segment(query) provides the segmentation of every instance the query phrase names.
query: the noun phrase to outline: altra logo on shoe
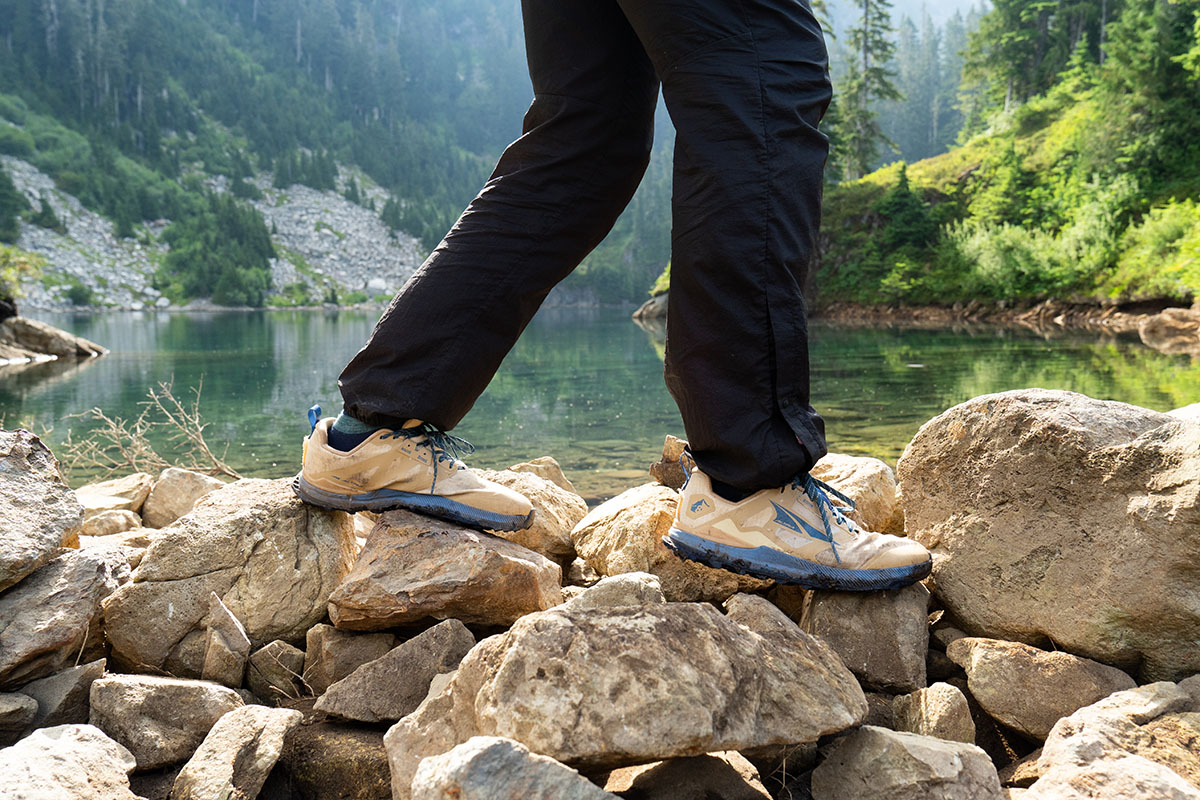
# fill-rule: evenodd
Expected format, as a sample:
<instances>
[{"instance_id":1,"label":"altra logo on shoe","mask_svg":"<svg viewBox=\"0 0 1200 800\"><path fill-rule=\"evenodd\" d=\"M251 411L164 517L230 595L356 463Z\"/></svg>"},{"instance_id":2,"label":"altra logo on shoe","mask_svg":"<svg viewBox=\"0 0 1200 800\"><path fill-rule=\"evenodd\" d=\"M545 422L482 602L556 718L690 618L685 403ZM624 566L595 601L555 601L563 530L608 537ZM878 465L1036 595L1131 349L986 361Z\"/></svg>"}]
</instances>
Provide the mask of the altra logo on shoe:
<instances>
[{"instance_id":1,"label":"altra logo on shoe","mask_svg":"<svg viewBox=\"0 0 1200 800\"><path fill-rule=\"evenodd\" d=\"M815 528L792 512L772 501L772 505L777 513L774 521L800 534L806 534L812 538L827 542L834 546L832 533L822 531Z\"/></svg>"},{"instance_id":2,"label":"altra logo on shoe","mask_svg":"<svg viewBox=\"0 0 1200 800\"><path fill-rule=\"evenodd\" d=\"M334 475L330 475L330 479L339 482L337 483L348 485L357 488L361 488L367 486L367 481L360 478L343 478L342 476Z\"/></svg>"},{"instance_id":3,"label":"altra logo on shoe","mask_svg":"<svg viewBox=\"0 0 1200 800\"><path fill-rule=\"evenodd\" d=\"M705 499L701 499L691 505L690 509L692 513L698 513L702 509L710 506Z\"/></svg>"}]
</instances>

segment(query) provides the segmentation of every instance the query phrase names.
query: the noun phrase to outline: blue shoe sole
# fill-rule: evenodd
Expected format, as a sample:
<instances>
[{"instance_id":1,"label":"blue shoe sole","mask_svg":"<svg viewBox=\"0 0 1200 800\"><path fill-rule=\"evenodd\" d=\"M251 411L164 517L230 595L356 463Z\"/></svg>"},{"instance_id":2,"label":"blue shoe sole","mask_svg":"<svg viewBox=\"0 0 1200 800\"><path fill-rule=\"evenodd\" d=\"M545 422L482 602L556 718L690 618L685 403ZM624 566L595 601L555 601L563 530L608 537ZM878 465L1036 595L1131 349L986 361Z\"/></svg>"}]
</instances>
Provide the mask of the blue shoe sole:
<instances>
[{"instance_id":1,"label":"blue shoe sole","mask_svg":"<svg viewBox=\"0 0 1200 800\"><path fill-rule=\"evenodd\" d=\"M292 484L293 492L304 502L321 508L351 512L368 511L380 512L399 509L406 509L478 529L501 531L516 531L529 526L533 516L533 510L526 515L504 515L486 511L437 495L383 489L356 495L332 493L314 487L298 474Z\"/></svg>"},{"instance_id":2,"label":"blue shoe sole","mask_svg":"<svg viewBox=\"0 0 1200 800\"><path fill-rule=\"evenodd\" d=\"M780 583L800 586L804 588L840 591L876 591L902 588L916 582L931 574L932 560L909 566L880 569L853 569L835 568L798 558L768 547L741 548L715 543L673 527L662 540L667 547L683 558L752 577L774 580Z\"/></svg>"}]
</instances>

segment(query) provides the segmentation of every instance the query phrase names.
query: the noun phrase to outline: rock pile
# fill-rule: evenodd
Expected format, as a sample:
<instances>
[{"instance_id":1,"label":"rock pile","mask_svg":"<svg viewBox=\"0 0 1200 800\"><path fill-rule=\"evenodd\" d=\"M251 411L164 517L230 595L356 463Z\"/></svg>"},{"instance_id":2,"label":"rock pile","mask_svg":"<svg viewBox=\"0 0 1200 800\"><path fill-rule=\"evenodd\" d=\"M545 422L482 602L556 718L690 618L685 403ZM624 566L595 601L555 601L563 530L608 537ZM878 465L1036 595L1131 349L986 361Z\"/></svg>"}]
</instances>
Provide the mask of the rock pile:
<instances>
[{"instance_id":1,"label":"rock pile","mask_svg":"<svg viewBox=\"0 0 1200 800\"><path fill-rule=\"evenodd\" d=\"M535 528L502 537L405 512L352 516L302 506L282 481L244 480L214 487L193 475L134 475L72 492L62 484L49 451L29 434L0 432L0 575L0 747L0 793L15 796L213 798L217 797L478 798L856 798L1200 800L1200 662L1197 588L1184 578L1197 550L1200 428L1189 415L1165 415L1061 393L1030 391L981 398L948 411L922 428L899 465L900 486L883 463L832 457L825 478L860 500L859 518L906 528L936 553L928 584L872 595L807 592L686 564L659 547L676 489L658 482L638 487L590 511L549 459L488 474L533 496ZM667 465L682 443L668 442L658 480L678 482ZM1135 538L1143 557L1134 561L1121 536Z\"/></svg>"}]
</instances>

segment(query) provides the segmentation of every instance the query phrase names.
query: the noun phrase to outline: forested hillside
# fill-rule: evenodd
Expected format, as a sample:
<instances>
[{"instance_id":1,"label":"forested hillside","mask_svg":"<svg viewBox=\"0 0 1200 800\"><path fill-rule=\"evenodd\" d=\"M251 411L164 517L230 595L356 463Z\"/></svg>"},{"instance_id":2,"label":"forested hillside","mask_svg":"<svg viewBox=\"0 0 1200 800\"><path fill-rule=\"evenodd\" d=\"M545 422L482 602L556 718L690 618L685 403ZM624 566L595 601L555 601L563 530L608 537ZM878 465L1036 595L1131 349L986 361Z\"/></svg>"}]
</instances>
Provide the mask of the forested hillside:
<instances>
[{"instance_id":1,"label":"forested hillside","mask_svg":"<svg viewBox=\"0 0 1200 800\"><path fill-rule=\"evenodd\" d=\"M1075 0L998 0L968 40L962 92L979 101L979 114L966 120L961 145L947 153L908 165L899 162L856 181L843 182L826 193L825 231L817 283L822 301L945 303L974 300L1011 303L1056 298L1109 303L1144 301L1188 302L1200 292L1200 4L1195 0Z\"/></svg>"}]
</instances>

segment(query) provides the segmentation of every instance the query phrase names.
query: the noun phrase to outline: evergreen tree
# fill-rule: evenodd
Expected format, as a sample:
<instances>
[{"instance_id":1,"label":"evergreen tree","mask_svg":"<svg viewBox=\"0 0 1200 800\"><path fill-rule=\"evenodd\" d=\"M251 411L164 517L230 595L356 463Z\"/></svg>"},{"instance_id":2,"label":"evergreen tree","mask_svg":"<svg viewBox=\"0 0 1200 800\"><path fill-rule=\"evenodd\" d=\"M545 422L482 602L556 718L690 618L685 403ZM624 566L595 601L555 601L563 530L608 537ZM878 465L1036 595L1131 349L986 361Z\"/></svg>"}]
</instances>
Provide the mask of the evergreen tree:
<instances>
[{"instance_id":1,"label":"evergreen tree","mask_svg":"<svg viewBox=\"0 0 1200 800\"><path fill-rule=\"evenodd\" d=\"M857 24L848 31L848 44L852 57L842 83L837 136L841 150L839 154L847 179L857 179L866 174L876 163L881 145L894 147L881 128L876 103L886 100L898 100L902 97L893 80L895 75L889 67L895 53L895 45L891 39L890 0L857 0L860 13Z\"/></svg>"}]
</instances>

